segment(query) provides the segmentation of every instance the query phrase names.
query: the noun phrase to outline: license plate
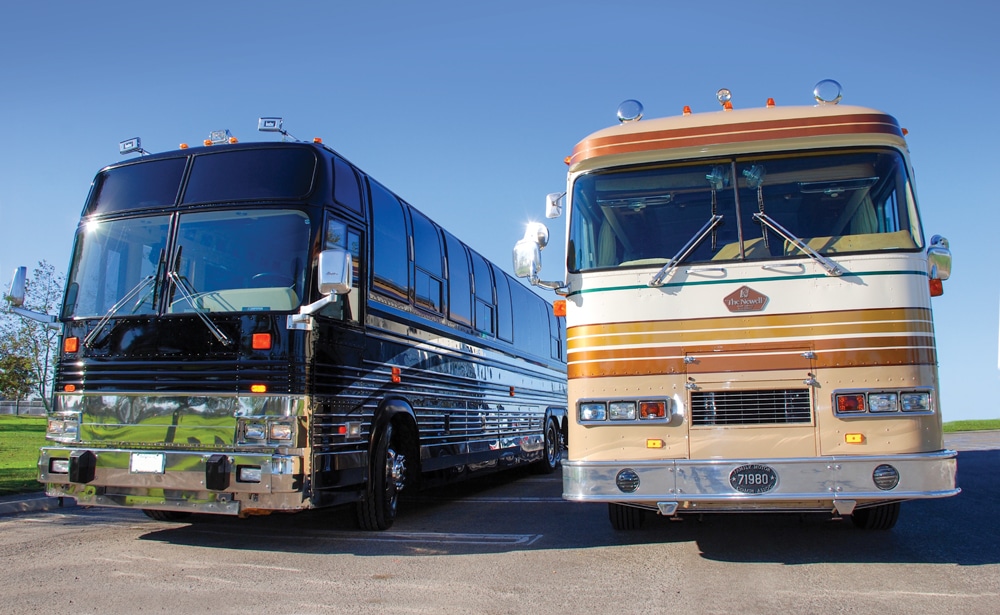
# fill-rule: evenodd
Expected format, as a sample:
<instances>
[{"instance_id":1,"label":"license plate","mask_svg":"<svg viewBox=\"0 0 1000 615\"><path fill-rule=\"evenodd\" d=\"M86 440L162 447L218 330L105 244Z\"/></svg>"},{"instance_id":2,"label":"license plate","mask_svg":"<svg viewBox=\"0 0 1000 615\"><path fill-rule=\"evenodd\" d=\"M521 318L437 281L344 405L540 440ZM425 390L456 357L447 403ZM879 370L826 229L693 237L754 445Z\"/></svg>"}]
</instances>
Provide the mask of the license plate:
<instances>
[{"instance_id":1,"label":"license plate","mask_svg":"<svg viewBox=\"0 0 1000 615\"><path fill-rule=\"evenodd\" d=\"M777 485L777 474L771 467L760 464L747 464L734 469L730 474L730 482L732 487L738 491L749 494L761 494L771 490Z\"/></svg>"},{"instance_id":2,"label":"license plate","mask_svg":"<svg viewBox=\"0 0 1000 615\"><path fill-rule=\"evenodd\" d=\"M165 469L165 455L162 453L132 453L130 459L130 473L140 473L163 474Z\"/></svg>"}]
</instances>

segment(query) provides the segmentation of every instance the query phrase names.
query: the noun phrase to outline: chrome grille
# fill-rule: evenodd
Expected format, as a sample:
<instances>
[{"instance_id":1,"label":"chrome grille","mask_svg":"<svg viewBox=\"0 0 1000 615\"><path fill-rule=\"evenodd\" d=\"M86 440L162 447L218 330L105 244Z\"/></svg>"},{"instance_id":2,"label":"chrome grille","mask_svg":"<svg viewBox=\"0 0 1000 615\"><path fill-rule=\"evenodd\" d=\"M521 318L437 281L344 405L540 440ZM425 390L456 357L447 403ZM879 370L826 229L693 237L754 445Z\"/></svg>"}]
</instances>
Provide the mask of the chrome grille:
<instances>
[{"instance_id":1,"label":"chrome grille","mask_svg":"<svg viewBox=\"0 0 1000 615\"><path fill-rule=\"evenodd\" d=\"M808 389L791 389L786 390L710 391L700 391L692 392L691 401L691 420L693 425L738 425L806 423L811 422L811 411L810 394Z\"/></svg>"}]
</instances>

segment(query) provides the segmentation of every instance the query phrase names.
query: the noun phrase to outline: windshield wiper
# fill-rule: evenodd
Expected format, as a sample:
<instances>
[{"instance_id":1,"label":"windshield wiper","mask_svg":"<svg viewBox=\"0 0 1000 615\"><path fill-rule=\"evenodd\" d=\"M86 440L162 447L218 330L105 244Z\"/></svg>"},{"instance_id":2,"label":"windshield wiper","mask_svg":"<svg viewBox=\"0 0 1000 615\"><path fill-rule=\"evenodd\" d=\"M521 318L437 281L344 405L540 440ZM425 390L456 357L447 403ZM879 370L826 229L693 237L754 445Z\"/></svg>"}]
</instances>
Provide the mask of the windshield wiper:
<instances>
[{"instance_id":1,"label":"windshield wiper","mask_svg":"<svg viewBox=\"0 0 1000 615\"><path fill-rule=\"evenodd\" d=\"M680 264L713 230L723 219L723 215L713 214L703 227L688 241L674 257L670 259L650 281L647 286L654 287L658 287L663 285L664 281L673 270L677 268Z\"/></svg>"},{"instance_id":2,"label":"windshield wiper","mask_svg":"<svg viewBox=\"0 0 1000 615\"><path fill-rule=\"evenodd\" d=\"M836 277L844 274L845 272L837 263L815 251L799 238L794 235L771 218L766 214L761 212L753 214L753 219L758 221L765 225L811 258L817 261L826 270L828 275Z\"/></svg>"},{"instance_id":3,"label":"windshield wiper","mask_svg":"<svg viewBox=\"0 0 1000 615\"><path fill-rule=\"evenodd\" d=\"M114 305L109 309L107 313L103 316L94 329L90 331L84 339L84 346L89 348L106 325L120 310L154 281L156 277L155 275L148 275L140 281ZM136 307L144 301L146 297L144 295L136 305Z\"/></svg>"},{"instance_id":4,"label":"windshield wiper","mask_svg":"<svg viewBox=\"0 0 1000 615\"><path fill-rule=\"evenodd\" d=\"M204 311L195 304L195 295L198 293L189 285L188 281L172 269L167 274L168 278L173 282L182 296L189 304L194 312L210 331L218 341L227 346L232 345L232 340L210 319L205 315Z\"/></svg>"}]
</instances>

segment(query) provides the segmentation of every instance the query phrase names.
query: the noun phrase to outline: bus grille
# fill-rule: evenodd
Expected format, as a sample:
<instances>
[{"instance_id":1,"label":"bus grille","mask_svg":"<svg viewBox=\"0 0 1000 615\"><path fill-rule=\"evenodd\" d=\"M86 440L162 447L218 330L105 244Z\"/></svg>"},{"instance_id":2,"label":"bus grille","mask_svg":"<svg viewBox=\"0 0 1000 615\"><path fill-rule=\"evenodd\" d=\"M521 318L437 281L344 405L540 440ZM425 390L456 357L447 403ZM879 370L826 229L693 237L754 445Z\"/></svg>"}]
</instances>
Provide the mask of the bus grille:
<instances>
[{"instance_id":1,"label":"bus grille","mask_svg":"<svg viewBox=\"0 0 1000 615\"><path fill-rule=\"evenodd\" d=\"M810 423L811 419L811 410L810 395L807 389L785 390L713 391L700 391L691 393L691 420L693 425L743 425L766 424Z\"/></svg>"}]
</instances>

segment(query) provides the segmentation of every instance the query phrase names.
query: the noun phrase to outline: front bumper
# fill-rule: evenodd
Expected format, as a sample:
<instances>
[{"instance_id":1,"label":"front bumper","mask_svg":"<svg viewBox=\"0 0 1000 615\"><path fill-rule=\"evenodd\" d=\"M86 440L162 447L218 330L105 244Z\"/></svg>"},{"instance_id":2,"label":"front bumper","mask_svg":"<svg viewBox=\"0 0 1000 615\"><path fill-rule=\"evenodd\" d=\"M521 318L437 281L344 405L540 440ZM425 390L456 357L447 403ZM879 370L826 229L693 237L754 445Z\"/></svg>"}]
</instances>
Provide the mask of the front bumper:
<instances>
[{"instance_id":1,"label":"front bumper","mask_svg":"<svg viewBox=\"0 0 1000 615\"><path fill-rule=\"evenodd\" d=\"M957 453L946 450L934 453L882 456L719 460L595 461L563 461L563 498L569 500L583 502L612 502L659 510L663 514L706 511L835 511L848 515L854 508L885 502L953 496L961 491L956 487ZM733 472L748 465L765 466L773 470L774 482L764 493L743 493L733 485ZM888 464L898 471L899 481L893 488L883 490L876 486L873 478L876 468Z\"/></svg>"},{"instance_id":2,"label":"front bumper","mask_svg":"<svg viewBox=\"0 0 1000 615\"><path fill-rule=\"evenodd\" d=\"M303 494L303 464L301 456L266 453L223 453L151 450L94 449L61 447L41 448L38 464L38 480L46 485L46 493L51 496L75 498L80 505L104 506L232 515L245 515L256 511L297 510L311 507ZM242 480L252 475L253 482Z\"/></svg>"}]
</instances>

